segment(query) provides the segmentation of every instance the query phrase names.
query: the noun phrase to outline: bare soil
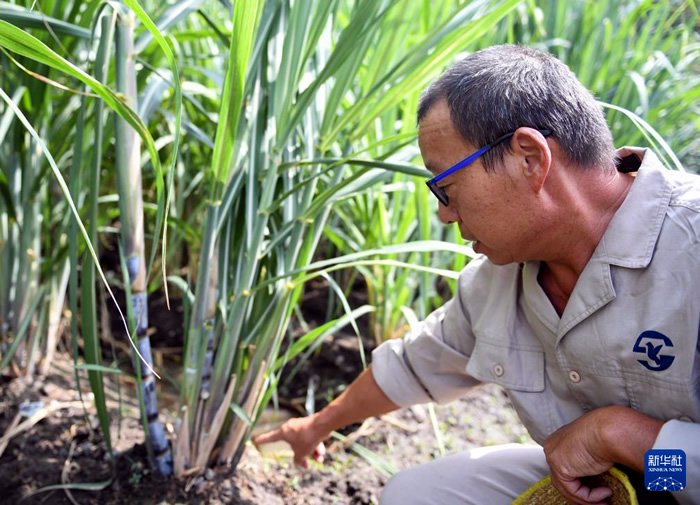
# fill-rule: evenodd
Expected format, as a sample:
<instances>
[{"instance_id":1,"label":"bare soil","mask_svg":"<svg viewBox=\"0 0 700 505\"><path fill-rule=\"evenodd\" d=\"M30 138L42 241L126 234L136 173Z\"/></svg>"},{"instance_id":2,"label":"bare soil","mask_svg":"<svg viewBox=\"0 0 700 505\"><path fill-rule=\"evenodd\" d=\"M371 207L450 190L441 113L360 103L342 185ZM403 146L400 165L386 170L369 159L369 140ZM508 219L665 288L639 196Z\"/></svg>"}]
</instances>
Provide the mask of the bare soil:
<instances>
[{"instance_id":1,"label":"bare soil","mask_svg":"<svg viewBox=\"0 0 700 505\"><path fill-rule=\"evenodd\" d=\"M78 394L72 364L65 352L54 360L49 376L31 381L0 376L0 436L10 433L13 422L25 423L26 428L9 439L0 457L0 503L45 504L264 504L376 504L388 473L427 461L440 455L478 446L530 440L503 391L492 384L477 388L460 400L444 406L434 406L434 416L428 406L418 406L373 419L344 431L345 441L332 440L324 464L312 464L308 471L293 466L288 449L275 448L262 454L249 443L236 470L225 467L210 468L204 476L182 480L159 478L149 467L132 384L123 381L110 384L108 402L112 415L114 459L110 459L97 425L86 379L81 381L85 410ZM279 392L279 403L289 415L300 415L308 404L307 392L311 383L315 389L315 408L321 408L362 370L357 337L339 335L328 338ZM176 306L167 318L150 320L158 330L153 340L157 367L164 369L164 380L159 382L159 396L162 400L161 417L171 435L173 430L177 376L167 374L169 357L178 354L181 335L174 328L181 327ZM33 420L17 416L21 403L37 402ZM380 463L373 463L357 454L358 448L371 450ZM370 356L371 344L364 342L366 354ZM305 308L308 313L313 313L313 302Z\"/></svg>"},{"instance_id":2,"label":"bare soil","mask_svg":"<svg viewBox=\"0 0 700 505\"><path fill-rule=\"evenodd\" d=\"M50 410L38 423L11 439L0 461L0 503L53 504L71 503L90 504L117 504L121 503L172 504L178 503L209 504L369 504L376 503L387 477L365 459L353 453L352 442L375 452L386 465L397 470L427 461L441 454L427 406L405 409L380 418L371 419L347 436L346 443L333 442L323 465L313 465L307 470L294 467L285 453L273 457L261 455L255 447L249 445L236 471L221 467L213 469L203 477L182 481L161 479L149 471L141 427L132 408L119 422L120 430L114 430L116 458L110 462L93 414L85 415L72 382L70 363L63 357L49 376L30 384L21 379L2 380L0 395L3 401L0 416L0 433L4 433L22 401L40 401ZM435 408L438 429L446 453L476 446L528 440L527 434L518 421L504 393L495 386L485 386L475 390L459 401ZM103 490L47 489L48 486L90 484L108 482Z\"/></svg>"}]
</instances>

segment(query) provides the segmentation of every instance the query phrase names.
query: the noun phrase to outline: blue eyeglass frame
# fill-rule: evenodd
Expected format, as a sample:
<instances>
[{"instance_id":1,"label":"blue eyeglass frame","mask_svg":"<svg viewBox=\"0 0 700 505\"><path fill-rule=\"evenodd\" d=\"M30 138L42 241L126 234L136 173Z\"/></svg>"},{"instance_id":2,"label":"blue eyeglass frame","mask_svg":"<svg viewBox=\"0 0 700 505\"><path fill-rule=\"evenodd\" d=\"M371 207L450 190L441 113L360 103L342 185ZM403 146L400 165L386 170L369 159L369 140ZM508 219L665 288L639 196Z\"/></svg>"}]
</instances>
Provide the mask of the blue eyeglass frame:
<instances>
[{"instance_id":1,"label":"blue eyeglass frame","mask_svg":"<svg viewBox=\"0 0 700 505\"><path fill-rule=\"evenodd\" d=\"M430 190L441 203L446 206L450 203L444 188L436 186L438 182L457 171L467 167L480 157L497 145L514 135L515 130L498 138L493 142L486 145L446 170L434 177L426 181L426 184ZM537 129L545 138L553 134L552 130L548 129Z\"/></svg>"}]
</instances>

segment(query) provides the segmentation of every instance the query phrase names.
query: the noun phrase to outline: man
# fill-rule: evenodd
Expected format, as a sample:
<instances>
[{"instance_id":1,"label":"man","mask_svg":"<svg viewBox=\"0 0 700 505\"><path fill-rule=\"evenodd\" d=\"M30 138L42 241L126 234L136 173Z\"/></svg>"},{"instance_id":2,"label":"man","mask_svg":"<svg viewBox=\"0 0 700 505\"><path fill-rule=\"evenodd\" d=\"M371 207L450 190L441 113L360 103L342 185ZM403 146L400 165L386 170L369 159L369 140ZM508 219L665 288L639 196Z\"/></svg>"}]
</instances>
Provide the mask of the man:
<instances>
[{"instance_id":1,"label":"man","mask_svg":"<svg viewBox=\"0 0 700 505\"><path fill-rule=\"evenodd\" d=\"M418 107L419 145L426 166L435 176L427 184L439 200L440 220L458 225L464 238L472 241L478 256L461 272L457 294L405 339L386 342L374 351L372 365L340 396L318 414L289 421L280 428L257 439L259 443L282 439L292 444L297 464L322 453L322 442L332 430L415 403L452 401L480 382L496 382L506 389L528 433L542 446L497 446L454 455L400 473L387 483L381 503L490 504L507 503L546 475L571 504L603 504L612 491L605 487L588 487L585 477L603 473L615 463L643 474L647 449L683 449L687 456L687 489L672 495L681 504L700 503L700 355L698 349L700 300L700 177L664 170L652 151L627 148L616 153L600 107L564 64L544 53L518 46L497 46L467 56L426 90Z\"/></svg>"}]
</instances>

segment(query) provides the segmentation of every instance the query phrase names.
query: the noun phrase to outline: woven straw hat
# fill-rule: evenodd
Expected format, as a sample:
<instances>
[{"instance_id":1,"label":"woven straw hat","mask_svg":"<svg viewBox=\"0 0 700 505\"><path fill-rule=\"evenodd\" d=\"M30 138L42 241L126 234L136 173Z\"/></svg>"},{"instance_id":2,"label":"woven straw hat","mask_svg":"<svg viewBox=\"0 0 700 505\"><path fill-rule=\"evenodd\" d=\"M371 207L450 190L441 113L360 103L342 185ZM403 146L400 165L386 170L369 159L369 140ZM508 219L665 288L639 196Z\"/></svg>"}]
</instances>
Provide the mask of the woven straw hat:
<instances>
[{"instance_id":1,"label":"woven straw hat","mask_svg":"<svg viewBox=\"0 0 700 505\"><path fill-rule=\"evenodd\" d=\"M592 486L606 486L612 489L613 493L611 498L607 501L612 505L638 505L636 493L626 474L613 466L610 470L599 476L589 479ZM550 476L548 476L532 486L514 501L512 505L567 505L565 498L552 486Z\"/></svg>"}]
</instances>

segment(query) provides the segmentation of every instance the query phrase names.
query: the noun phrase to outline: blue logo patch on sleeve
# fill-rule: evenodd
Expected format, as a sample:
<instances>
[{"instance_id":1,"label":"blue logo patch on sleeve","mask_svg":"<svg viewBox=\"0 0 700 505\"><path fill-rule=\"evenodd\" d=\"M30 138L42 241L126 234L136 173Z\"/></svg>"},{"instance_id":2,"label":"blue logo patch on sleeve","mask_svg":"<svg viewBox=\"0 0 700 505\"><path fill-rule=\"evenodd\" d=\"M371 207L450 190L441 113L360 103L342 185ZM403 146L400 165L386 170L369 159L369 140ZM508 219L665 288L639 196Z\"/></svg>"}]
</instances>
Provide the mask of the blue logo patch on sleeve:
<instances>
[{"instance_id":1,"label":"blue logo patch on sleeve","mask_svg":"<svg viewBox=\"0 0 700 505\"><path fill-rule=\"evenodd\" d=\"M645 453L645 488L650 491L682 491L686 486L686 455L684 451L679 449L651 449Z\"/></svg>"},{"instance_id":2,"label":"blue logo patch on sleeve","mask_svg":"<svg viewBox=\"0 0 700 505\"><path fill-rule=\"evenodd\" d=\"M648 330L641 333L634 344L633 352L646 355L648 359L639 359L638 362L648 369L654 371L662 371L668 369L674 361L675 356L661 353L664 348L674 347L670 338L656 331Z\"/></svg>"}]
</instances>

